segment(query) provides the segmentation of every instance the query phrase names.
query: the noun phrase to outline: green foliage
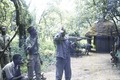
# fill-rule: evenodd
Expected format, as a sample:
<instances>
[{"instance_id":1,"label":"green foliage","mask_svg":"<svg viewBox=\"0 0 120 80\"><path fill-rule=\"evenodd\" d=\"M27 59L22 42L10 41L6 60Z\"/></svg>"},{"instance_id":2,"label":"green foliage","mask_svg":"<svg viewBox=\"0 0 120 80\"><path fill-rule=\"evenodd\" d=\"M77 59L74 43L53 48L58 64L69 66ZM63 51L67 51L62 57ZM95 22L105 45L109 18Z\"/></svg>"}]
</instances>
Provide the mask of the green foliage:
<instances>
[{"instance_id":1,"label":"green foliage","mask_svg":"<svg viewBox=\"0 0 120 80\"><path fill-rule=\"evenodd\" d=\"M32 21L35 24L36 22L36 28L38 33L39 41L40 46L39 51L44 64L43 64L42 68L43 72L47 67L48 69L49 65L55 64L55 47L53 41L53 36L60 30L61 26L64 26L67 32L68 33L72 33L77 32L77 35L84 36L84 35L89 29L87 28L91 27L94 22L104 17L106 13L107 4L107 0L50 0L49 1L47 4L47 8L45 9L40 17L40 20L37 20L35 11L34 10L31 14L28 10L29 6L27 6L24 0L19 0L21 5L19 7L20 15L20 23L25 25L24 26L27 28L31 25ZM9 33L10 31L10 26L14 27L11 25L11 21L15 23L15 17L16 17L15 13L15 9L14 5L11 1L7 0L0 0L0 25L4 25L8 27ZM26 59L25 54L23 49L19 49L18 44L19 43L18 38L15 38L14 42L13 40L12 43L12 54L19 53ZM67 1L72 3L73 4L68 7L67 5L61 6L62 5L64 1ZM71 10L65 8L69 7L71 8L71 6L73 6L72 8L74 8ZM23 68L23 71L27 70L25 69L27 68ZM119 6L117 9L119 12L120 10L118 10ZM81 42L83 43L86 42L86 41ZM109 19L111 19L110 17Z\"/></svg>"},{"instance_id":2,"label":"green foliage","mask_svg":"<svg viewBox=\"0 0 120 80\"><path fill-rule=\"evenodd\" d=\"M51 66L55 66L56 59L54 58L56 58L54 54L46 54L48 55L41 54L41 58L43 62L42 68L42 72L43 70L44 72L50 70L51 70Z\"/></svg>"},{"instance_id":3,"label":"green foliage","mask_svg":"<svg viewBox=\"0 0 120 80\"><path fill-rule=\"evenodd\" d=\"M46 44L42 46L40 46L40 47L44 48L39 51L41 58L42 62L43 60L42 71L46 71L50 69L49 67L53 65L55 65L55 54L54 56L55 50L54 52L55 48L53 44L53 43L49 41L43 44ZM22 66L22 72L25 73L27 72L27 61L26 56L24 50L25 49L20 49L18 46L19 41L18 40L18 36L16 36L14 40L11 44L11 51L12 55L16 54L17 53L21 54L23 59L25 62ZM46 45L47 43L49 45ZM53 46L51 46L52 44Z\"/></svg>"},{"instance_id":4,"label":"green foliage","mask_svg":"<svg viewBox=\"0 0 120 80\"><path fill-rule=\"evenodd\" d=\"M40 40L39 43L40 41L40 49L39 49L41 54L46 56L51 55L55 55L55 46L53 40L52 40L48 38L47 38L43 41Z\"/></svg>"},{"instance_id":5,"label":"green foliage","mask_svg":"<svg viewBox=\"0 0 120 80\"><path fill-rule=\"evenodd\" d=\"M23 48L19 48L19 47L18 43L19 45L18 36L15 37L15 38L10 45L11 45L11 51L12 55L13 55L18 53L19 55L20 53L24 60L25 58L26 60L26 56Z\"/></svg>"},{"instance_id":6,"label":"green foliage","mask_svg":"<svg viewBox=\"0 0 120 80\"><path fill-rule=\"evenodd\" d=\"M12 12L14 11L14 7L10 1L8 0L1 0L0 3L0 14L1 12L0 17L0 25L3 25L9 27L10 25L11 20L12 16Z\"/></svg>"}]
</instances>

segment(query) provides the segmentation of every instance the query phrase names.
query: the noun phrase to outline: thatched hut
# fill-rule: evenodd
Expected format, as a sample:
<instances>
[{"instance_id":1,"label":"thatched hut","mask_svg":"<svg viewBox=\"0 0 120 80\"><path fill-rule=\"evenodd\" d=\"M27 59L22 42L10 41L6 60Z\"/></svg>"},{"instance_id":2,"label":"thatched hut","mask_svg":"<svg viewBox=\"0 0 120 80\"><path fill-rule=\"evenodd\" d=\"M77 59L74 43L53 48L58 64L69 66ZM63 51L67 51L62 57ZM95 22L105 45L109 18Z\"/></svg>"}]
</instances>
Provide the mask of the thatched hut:
<instances>
[{"instance_id":1,"label":"thatched hut","mask_svg":"<svg viewBox=\"0 0 120 80\"><path fill-rule=\"evenodd\" d=\"M89 30L86 34L86 36L90 37L94 37L93 43L95 46L96 52L102 52L100 53L109 52L112 50L113 39L113 36L116 36L117 35L116 30L114 23L110 22L112 21L104 20L106 21L101 20L97 22L96 22L92 28L91 27L90 32Z\"/></svg>"}]
</instances>

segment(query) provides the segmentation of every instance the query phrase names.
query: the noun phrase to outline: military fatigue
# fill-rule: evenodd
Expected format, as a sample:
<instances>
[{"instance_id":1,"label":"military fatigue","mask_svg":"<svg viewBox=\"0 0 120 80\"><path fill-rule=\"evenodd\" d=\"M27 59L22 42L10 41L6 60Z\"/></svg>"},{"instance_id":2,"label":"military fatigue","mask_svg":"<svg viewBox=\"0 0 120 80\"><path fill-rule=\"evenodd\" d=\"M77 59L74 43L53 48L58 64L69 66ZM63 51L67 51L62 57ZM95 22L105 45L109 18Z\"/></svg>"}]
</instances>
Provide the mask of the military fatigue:
<instances>
[{"instance_id":1,"label":"military fatigue","mask_svg":"<svg viewBox=\"0 0 120 80\"><path fill-rule=\"evenodd\" d=\"M54 39L56 46L56 53L57 51L56 56L56 80L62 80L63 71L65 71L65 80L71 80L71 67L70 52L70 43L68 38L66 37L65 36L62 40L61 38L61 34L59 33L55 35Z\"/></svg>"},{"instance_id":2,"label":"military fatigue","mask_svg":"<svg viewBox=\"0 0 120 80\"><path fill-rule=\"evenodd\" d=\"M33 80L34 74L35 71L36 80L41 80L40 76L41 78L41 72L40 68L41 70L40 64L41 66L40 61L40 57L38 51L38 46L37 37L33 38L32 37L28 37L27 39L26 46L27 44L27 49L30 48L30 50L28 50L29 61L28 59L29 63L28 61L28 76L29 80Z\"/></svg>"},{"instance_id":3,"label":"military fatigue","mask_svg":"<svg viewBox=\"0 0 120 80\"><path fill-rule=\"evenodd\" d=\"M5 51L3 56L0 61L2 69L7 63L11 62L10 61L10 53L9 48L11 47L8 47ZM0 36L0 49L2 52L8 43L10 39L11 38L7 36L9 35L3 35L5 36L1 35Z\"/></svg>"}]
</instances>

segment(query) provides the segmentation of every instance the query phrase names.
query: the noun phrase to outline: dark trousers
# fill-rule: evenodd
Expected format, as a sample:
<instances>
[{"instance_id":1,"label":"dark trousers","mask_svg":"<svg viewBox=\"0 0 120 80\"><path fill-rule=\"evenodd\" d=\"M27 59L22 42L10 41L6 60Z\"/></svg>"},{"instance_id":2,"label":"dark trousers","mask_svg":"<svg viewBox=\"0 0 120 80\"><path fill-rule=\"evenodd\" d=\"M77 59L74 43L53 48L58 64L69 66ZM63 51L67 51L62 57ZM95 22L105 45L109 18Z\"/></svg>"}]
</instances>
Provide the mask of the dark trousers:
<instances>
[{"instance_id":1,"label":"dark trousers","mask_svg":"<svg viewBox=\"0 0 120 80\"><path fill-rule=\"evenodd\" d=\"M35 72L36 80L41 80L41 67L39 55L29 55L28 69L28 76L29 80L33 80L34 74L34 70Z\"/></svg>"},{"instance_id":2,"label":"dark trousers","mask_svg":"<svg viewBox=\"0 0 120 80\"><path fill-rule=\"evenodd\" d=\"M3 56L0 60L1 65L2 69L6 64L10 62L9 55L7 54L3 54Z\"/></svg>"},{"instance_id":3,"label":"dark trousers","mask_svg":"<svg viewBox=\"0 0 120 80\"><path fill-rule=\"evenodd\" d=\"M65 71L65 80L71 80L71 62L70 64L71 60L70 62L70 57L69 57L65 59L58 57L56 59L57 63L56 61L56 80L62 80L63 71Z\"/></svg>"}]
</instances>

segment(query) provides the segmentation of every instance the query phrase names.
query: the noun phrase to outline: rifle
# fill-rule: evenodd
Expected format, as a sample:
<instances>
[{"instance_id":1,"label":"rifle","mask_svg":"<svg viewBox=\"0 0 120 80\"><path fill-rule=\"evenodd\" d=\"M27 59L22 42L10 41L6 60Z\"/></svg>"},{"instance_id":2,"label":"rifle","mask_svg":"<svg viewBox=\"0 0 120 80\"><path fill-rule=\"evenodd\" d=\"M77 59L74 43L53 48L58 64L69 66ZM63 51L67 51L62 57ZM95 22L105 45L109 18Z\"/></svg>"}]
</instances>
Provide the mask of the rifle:
<instances>
[{"instance_id":1,"label":"rifle","mask_svg":"<svg viewBox=\"0 0 120 80\"><path fill-rule=\"evenodd\" d=\"M68 36L69 40L74 40L79 41L83 39L90 39L92 38L84 37L79 37L69 36L69 38Z\"/></svg>"},{"instance_id":2,"label":"rifle","mask_svg":"<svg viewBox=\"0 0 120 80\"><path fill-rule=\"evenodd\" d=\"M19 27L17 27L17 30L13 36L8 43L3 50L4 51L0 51L0 60L3 56L5 51L8 47L14 38L16 36L19 29Z\"/></svg>"}]
</instances>

